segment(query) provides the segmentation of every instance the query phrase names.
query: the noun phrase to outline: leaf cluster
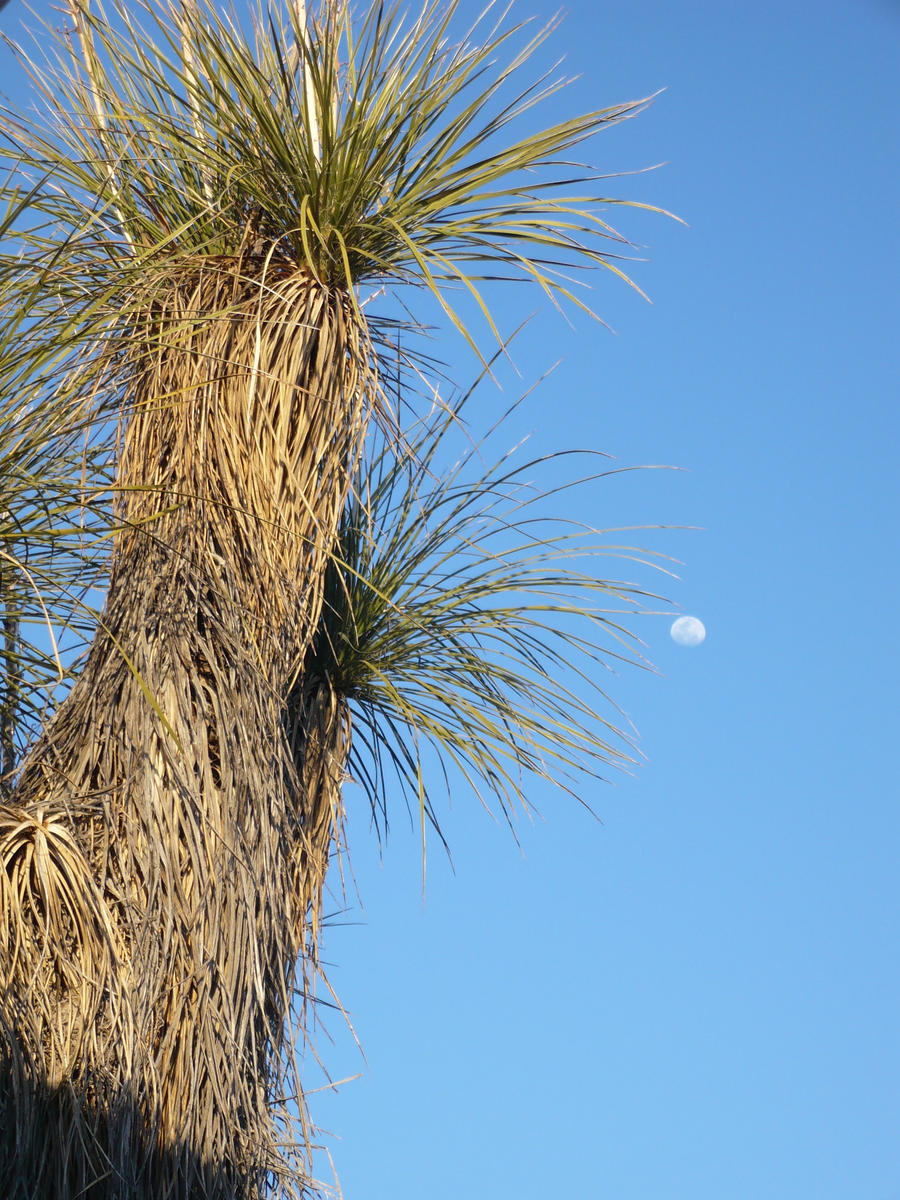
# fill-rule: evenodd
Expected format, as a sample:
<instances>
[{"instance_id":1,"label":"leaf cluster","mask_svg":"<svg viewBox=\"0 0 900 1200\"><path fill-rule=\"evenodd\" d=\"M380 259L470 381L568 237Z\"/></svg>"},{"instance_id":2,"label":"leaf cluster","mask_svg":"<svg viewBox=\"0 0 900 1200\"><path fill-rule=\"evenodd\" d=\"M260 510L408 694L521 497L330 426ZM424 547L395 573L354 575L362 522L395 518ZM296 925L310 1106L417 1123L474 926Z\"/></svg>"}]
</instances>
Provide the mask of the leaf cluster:
<instances>
[{"instance_id":1,"label":"leaf cluster","mask_svg":"<svg viewBox=\"0 0 900 1200\"><path fill-rule=\"evenodd\" d=\"M61 37L55 63L24 60L46 109L35 120L7 112L0 126L0 143L12 165L46 173L36 198L48 230L28 234L33 252L59 253L57 228L69 228L62 275L118 271L123 285L150 259L247 254L311 272L327 283L352 289L364 281L414 282L432 291L450 320L474 344L472 335L446 294L446 284L459 285L497 333L481 284L490 278L527 278L553 298L588 307L574 289L572 270L597 264L628 280L619 262L629 244L607 221L611 206L652 207L606 195L602 175L571 161L572 151L595 134L642 111L645 99L601 109L535 129L532 117L567 81L552 70L532 79L526 70L555 24L532 31L492 3L457 41L458 0L432 1L413 19L398 4L372 3L358 19L343 0L331 0L307 26L304 6L254 0L250 37L233 10L205 0L141 0L106 12L101 4L67 0L79 57Z\"/></svg>"},{"instance_id":2,"label":"leaf cluster","mask_svg":"<svg viewBox=\"0 0 900 1200\"><path fill-rule=\"evenodd\" d=\"M629 768L638 755L629 723L606 691L605 681L624 663L650 668L628 619L665 601L637 581L607 577L609 559L666 571L664 558L627 544L615 529L598 529L565 513L620 469L597 470L597 457L589 453L528 457L522 446L494 460L488 445L491 435L468 442L461 456L447 464L447 442L457 442L475 386L437 409L403 443L376 431L344 516L339 549L328 570L322 619L301 676L307 689L316 681L350 703L353 719L352 779L363 789L378 828L387 825L389 796L396 789L421 816L423 839L427 823L441 834L433 781L436 769L450 796L460 787L513 821L517 811L533 809L528 794L543 779L584 800L590 783L611 768ZM559 457L577 470L562 485L550 479Z\"/></svg>"},{"instance_id":3,"label":"leaf cluster","mask_svg":"<svg viewBox=\"0 0 900 1200\"><path fill-rule=\"evenodd\" d=\"M0 271L0 626L0 793L7 786L24 747L32 739L76 668L78 651L96 627L92 591L104 581L107 553L105 536L110 526L110 445L106 445L84 403L72 341L63 320L51 318L42 302L42 280L34 279L29 287L10 287L8 260ZM4 188L5 209L0 214L0 241L30 201L29 194L13 187Z\"/></svg>"}]
</instances>

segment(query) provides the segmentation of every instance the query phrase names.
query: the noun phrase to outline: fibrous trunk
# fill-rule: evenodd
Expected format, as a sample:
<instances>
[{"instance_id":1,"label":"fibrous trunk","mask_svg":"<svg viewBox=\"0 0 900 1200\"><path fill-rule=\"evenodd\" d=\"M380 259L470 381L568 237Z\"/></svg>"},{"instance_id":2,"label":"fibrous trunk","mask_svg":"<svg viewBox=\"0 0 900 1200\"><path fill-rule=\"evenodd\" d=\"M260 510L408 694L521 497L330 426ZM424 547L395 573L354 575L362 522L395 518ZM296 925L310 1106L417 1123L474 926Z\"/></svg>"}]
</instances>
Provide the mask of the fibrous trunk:
<instances>
[{"instance_id":1,"label":"fibrous trunk","mask_svg":"<svg viewBox=\"0 0 900 1200\"><path fill-rule=\"evenodd\" d=\"M346 713L328 690L311 690L301 713L287 721L284 703L318 619L324 568L333 544L374 386L364 324L350 297L300 272L246 261L182 263L153 283L110 357L123 374L125 414L119 475L121 525L102 625L77 683L26 762L11 802L0 810L2 980L0 1042L5 1041L2 1170L10 1173L10 1196L159 1197L252 1197L277 1180L296 1187L303 1155L284 1151L284 1089L291 1080L286 1042L298 963L312 955L349 734Z\"/></svg>"}]
</instances>

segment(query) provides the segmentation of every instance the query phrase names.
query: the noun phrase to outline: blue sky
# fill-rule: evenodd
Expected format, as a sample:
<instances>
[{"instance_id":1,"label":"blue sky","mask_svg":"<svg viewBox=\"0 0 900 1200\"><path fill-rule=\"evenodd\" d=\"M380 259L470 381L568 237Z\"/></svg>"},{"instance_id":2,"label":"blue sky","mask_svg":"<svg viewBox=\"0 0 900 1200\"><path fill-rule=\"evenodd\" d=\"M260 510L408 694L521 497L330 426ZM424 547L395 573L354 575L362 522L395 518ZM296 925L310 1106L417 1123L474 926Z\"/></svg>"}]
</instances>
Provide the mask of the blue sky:
<instances>
[{"instance_id":1,"label":"blue sky","mask_svg":"<svg viewBox=\"0 0 900 1200\"><path fill-rule=\"evenodd\" d=\"M433 852L422 910L416 836L399 816L380 864L363 816L350 831L363 907L328 935L333 980L367 1056L365 1064L344 1037L325 1056L337 1078L361 1070L363 1078L315 1105L321 1122L341 1136L331 1149L347 1199L582 1196L626 1200L896 1200L900 1195L900 972L898 968L898 814L895 758L898 571L890 532L897 509L897 113L895 89L900 10L888 2L632 3L572 3L553 43L578 81L558 103L585 110L667 88L648 113L592 143L591 161L610 171L666 162L656 173L618 182L619 191L676 211L690 226L619 213L621 228L648 247L635 275L653 298L652 308L610 280L597 280L596 305L616 334L544 309L514 354L525 381L565 359L522 416L542 449L582 444L612 452L621 464L668 463L686 470L622 476L600 491L597 524L660 522L704 528L643 539L683 560L672 598L707 622L708 640L695 650L674 646L662 617L638 625L662 677L625 672L613 688L640 730L646 766L589 796L601 825L560 794L534 789L545 823L519 825L523 852L463 793L446 820L456 874ZM517 9L549 19L555 6L522 0ZM509 308L529 312L536 298L514 296Z\"/></svg>"},{"instance_id":2,"label":"blue sky","mask_svg":"<svg viewBox=\"0 0 900 1200\"><path fill-rule=\"evenodd\" d=\"M647 260L633 269L652 307L609 278L598 278L593 303L616 332L542 308L513 353L525 384L562 359L510 428L510 441L529 429L537 450L582 446L609 452L622 464L667 463L684 471L625 474L596 490L596 525L660 523L703 530L648 534L641 540L682 560L668 595L707 624L708 640L693 650L673 645L662 616L636 626L661 674L625 670L609 687L640 730L645 766L585 795L602 824L564 795L536 785L533 800L544 821L519 824L520 846L460 789L446 818L454 869L432 848L424 907L417 836L400 803L382 856L348 788L352 859L362 907L351 898L326 937L332 982L351 1017L366 1060L335 1015L318 1049L334 1078L362 1074L335 1094L312 1097L346 1200L585 1197L615 1200L900 1200L900 1003L896 719L898 569L891 530L897 510L897 73L900 9L892 0L793 0L722 3L573 0L551 46L578 79L547 113L596 108L666 88L647 113L589 144L584 157L605 170L634 170L665 161L657 172L615 182L616 191L678 212L688 227L645 214L616 215ZM502 312L509 329L540 300L517 291ZM552 3L518 0L517 13L550 19ZM8 51L2 50L5 90L22 96ZM0 19L11 33L20 14L15 0Z\"/></svg>"}]
</instances>

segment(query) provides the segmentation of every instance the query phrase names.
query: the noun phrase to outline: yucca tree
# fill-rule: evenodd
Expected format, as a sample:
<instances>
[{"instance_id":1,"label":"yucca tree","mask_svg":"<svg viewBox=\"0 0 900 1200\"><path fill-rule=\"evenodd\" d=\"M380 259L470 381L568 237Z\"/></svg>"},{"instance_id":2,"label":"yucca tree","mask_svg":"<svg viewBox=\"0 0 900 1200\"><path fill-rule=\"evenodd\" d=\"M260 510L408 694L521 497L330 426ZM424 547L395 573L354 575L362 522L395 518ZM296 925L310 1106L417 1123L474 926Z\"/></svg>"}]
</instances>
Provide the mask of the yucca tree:
<instances>
[{"instance_id":1,"label":"yucca tree","mask_svg":"<svg viewBox=\"0 0 900 1200\"><path fill-rule=\"evenodd\" d=\"M396 322L374 316L373 290L413 283L425 287L476 353L481 342L448 288L467 298L487 337L498 336L480 282L507 275L534 281L552 298L583 306L569 278L576 267L615 265L623 243L602 216L612 202L568 155L590 135L637 112L642 102L617 106L521 135L513 131L560 85L549 77L516 83L543 38L487 13L456 42L457 5L428 5L413 21L381 3L355 17L334 1L308 18L303 3L259 5L243 19L210 4L155 0L103 9L73 0L51 62L28 65L45 109L35 118L5 112L1 130L9 172L27 192L27 212L15 215L0 265L7 319L19 320L38 412L66 401L63 444L87 427L115 450L114 508L85 506L114 527L107 599L76 682L19 765L0 809L2 1177L10 1197L253 1197L308 1188L306 1116L293 1053L316 968L323 881L340 827L340 791L351 748L347 702L355 696L385 747L428 811L419 761L401 735L421 729L504 801L520 768L554 776L584 753L599 761L619 753L591 726L589 710L526 667L563 653L522 591L553 593L550 611L586 613L570 593L584 578L543 565L540 537L509 548L517 567L489 551L468 587L429 574L468 512L448 482L418 501L436 434L401 436L392 398L424 370ZM437 638L436 666L413 698L401 678ZM24 575L19 562L4 593L14 622ZM386 533L392 523L410 533L407 558ZM564 699L571 707L553 729L543 718ZM608 587L624 603L636 598L626 585Z\"/></svg>"}]
</instances>

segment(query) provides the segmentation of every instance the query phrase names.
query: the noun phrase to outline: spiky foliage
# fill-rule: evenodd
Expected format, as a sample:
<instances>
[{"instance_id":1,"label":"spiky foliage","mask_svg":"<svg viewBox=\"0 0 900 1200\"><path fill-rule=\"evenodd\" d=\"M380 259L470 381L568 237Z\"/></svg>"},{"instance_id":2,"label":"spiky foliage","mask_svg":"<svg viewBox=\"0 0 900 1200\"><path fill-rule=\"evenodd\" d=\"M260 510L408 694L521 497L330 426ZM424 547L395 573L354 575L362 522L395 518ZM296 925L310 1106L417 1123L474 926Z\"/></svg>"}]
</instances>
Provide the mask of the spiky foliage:
<instances>
[{"instance_id":1,"label":"spiky foliage","mask_svg":"<svg viewBox=\"0 0 900 1200\"><path fill-rule=\"evenodd\" d=\"M417 813L424 843L429 824L443 841L427 760L440 760L447 790L466 789L510 821L530 810L529 789L540 778L581 798L585 785L611 768L626 769L637 760L632 732L603 684L621 663L650 668L627 619L665 601L638 582L608 578L602 566L610 559L667 573L666 559L620 540L621 530L597 528L565 514L580 491L584 499L622 467L597 471L598 457L587 452L530 458L522 445L492 462L490 445L505 421L477 442L462 432L463 411L477 387L448 406L439 406L404 442L403 452L380 432L372 439L343 517L339 549L327 571L322 615L296 691L290 698L290 711L316 714L318 737L331 748L328 761L344 761L352 720L351 776L366 796L379 829L388 820L387 797L398 790ZM319 785L320 817L339 841L344 819L340 786ZM570 468L564 484L550 481L562 457ZM462 440L467 448L448 464L447 442ZM577 462L586 473L571 477Z\"/></svg>"},{"instance_id":2,"label":"spiky foliage","mask_svg":"<svg viewBox=\"0 0 900 1200\"><path fill-rule=\"evenodd\" d=\"M37 316L42 281L33 279L31 288L9 287L9 263L0 277L0 662L0 797L11 787L17 762L53 706L54 697L66 686L79 651L97 623L91 586L104 580L108 550L105 537L110 527L109 446L97 436L73 376L57 376L57 364L66 357L67 332L63 321L43 326ZM0 218L0 240L28 204L28 192L10 186Z\"/></svg>"},{"instance_id":3,"label":"spiky foliage","mask_svg":"<svg viewBox=\"0 0 900 1200\"><path fill-rule=\"evenodd\" d=\"M340 698L353 701L357 745L352 756L354 778L363 787L375 815L385 813L386 772L422 806L422 821L440 829L421 758L428 745L489 808L497 805L510 821L529 808L527 787L538 777L563 788L635 763L633 737L603 685L616 663L649 666L625 620L661 598L636 582L609 578L601 565L611 558L665 571L665 560L618 539L618 529L603 530L564 514L577 496L622 469L596 470L597 458L585 451L579 456L586 473L561 484L543 483L560 457L577 470L572 453L530 459L522 446L491 463L486 438L470 444L451 465L435 469L449 435L456 433L469 393L428 420L409 443L411 453L398 454L396 444L382 442L365 462L342 522L340 548L328 570L323 613L303 670L306 684L326 685Z\"/></svg>"},{"instance_id":4,"label":"spiky foliage","mask_svg":"<svg viewBox=\"0 0 900 1200\"><path fill-rule=\"evenodd\" d=\"M494 329L477 281L506 273L524 275L554 297L573 298L567 272L578 263L611 266L617 245L589 178L575 185L565 155L590 134L639 110L626 104L509 140L505 129L558 86L545 80L517 92L513 81L547 31L513 48L521 28L486 25L457 45L448 37L456 6L431 6L406 26L398 8L375 3L356 25L342 4L328 3L308 29L303 4L256 6L251 34L209 3L150 2L89 9L87 0L68 0L70 27L57 44L55 65L29 68L47 108L36 120L5 113L0 133L12 171L35 184L15 248L0 264L8 289L31 298L29 338L49 347L83 414L118 413L115 531L108 596L88 658L74 686L30 751L0 812L2 1154L9 1196L247 1197L306 1188L305 1115L292 1052L304 1003L295 988L316 971L319 901L335 833L333 798L345 772L350 736L344 707L309 664L337 547L354 473L373 411L389 422L382 383L393 371L358 291L366 283L424 282L472 345L476 339L444 294L444 283L462 283ZM502 730L516 686L510 687L493 734L466 716L443 736L445 748L472 737L467 758L503 793ZM534 726L526 716L512 760L535 767ZM293 1129L286 1100L294 1095L302 1129Z\"/></svg>"}]
</instances>

